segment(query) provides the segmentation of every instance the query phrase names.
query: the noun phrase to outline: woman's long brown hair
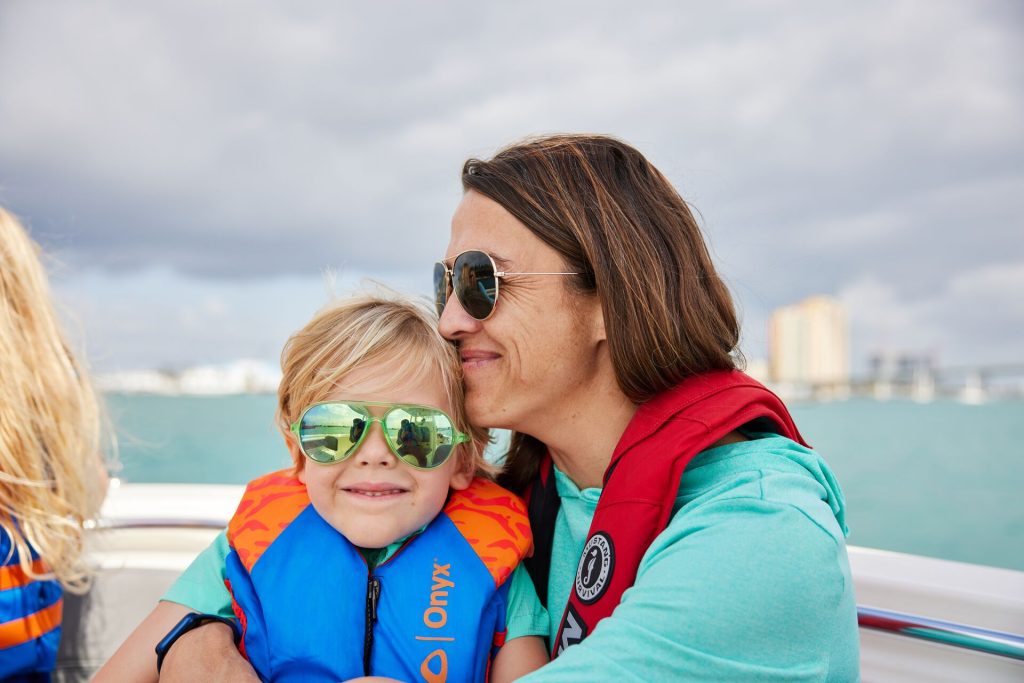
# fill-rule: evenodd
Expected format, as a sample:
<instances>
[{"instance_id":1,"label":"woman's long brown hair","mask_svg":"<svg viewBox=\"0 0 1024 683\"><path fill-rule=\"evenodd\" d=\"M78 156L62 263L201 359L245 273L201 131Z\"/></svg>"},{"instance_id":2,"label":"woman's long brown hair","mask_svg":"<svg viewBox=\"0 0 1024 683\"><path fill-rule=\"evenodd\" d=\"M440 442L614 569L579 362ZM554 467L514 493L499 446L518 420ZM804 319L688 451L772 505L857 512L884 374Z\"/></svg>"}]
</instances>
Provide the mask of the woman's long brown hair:
<instances>
[{"instance_id":1,"label":"woman's long brown hair","mask_svg":"<svg viewBox=\"0 0 1024 683\"><path fill-rule=\"evenodd\" d=\"M626 396L638 404L696 374L734 367L739 326L729 291L715 270L702 235L690 209L672 185L638 150L619 140L601 135L564 134L527 139L502 149L490 160L468 159L462 171L463 189L476 191L500 204L564 259L566 270L581 273L566 282L582 295L597 295L601 301L610 353L618 384ZM534 478L545 446L530 435L514 433L501 482L513 490L522 492Z\"/></svg>"}]
</instances>

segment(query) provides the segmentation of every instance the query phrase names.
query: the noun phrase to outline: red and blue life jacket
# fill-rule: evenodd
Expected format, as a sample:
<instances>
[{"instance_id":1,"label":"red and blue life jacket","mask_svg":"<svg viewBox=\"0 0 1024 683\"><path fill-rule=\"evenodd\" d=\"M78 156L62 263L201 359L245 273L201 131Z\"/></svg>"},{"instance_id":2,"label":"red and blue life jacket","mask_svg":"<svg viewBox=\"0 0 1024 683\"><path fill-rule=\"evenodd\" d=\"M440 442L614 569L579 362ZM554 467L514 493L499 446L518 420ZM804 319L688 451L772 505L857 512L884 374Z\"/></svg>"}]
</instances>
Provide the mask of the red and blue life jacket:
<instances>
[{"instance_id":1,"label":"red and blue life jacket","mask_svg":"<svg viewBox=\"0 0 1024 683\"><path fill-rule=\"evenodd\" d=\"M485 681L493 654L504 642L508 578L532 544L524 503L491 481L476 479L466 490L452 492L443 511L419 534L409 539L392 557L371 570L357 548L319 516L310 503L306 489L290 471L280 471L250 482L228 529L229 553L226 566L226 579L243 632L241 650L264 681L345 680L365 675L387 676L406 681Z\"/></svg>"},{"instance_id":2,"label":"red and blue life jacket","mask_svg":"<svg viewBox=\"0 0 1024 683\"><path fill-rule=\"evenodd\" d=\"M0 681L49 681L49 673L54 669L61 630L63 592L57 580L32 580L20 567L18 554L12 547L11 538L0 528ZM32 569L38 574L44 574L50 570L45 562L32 550Z\"/></svg>"}]
</instances>

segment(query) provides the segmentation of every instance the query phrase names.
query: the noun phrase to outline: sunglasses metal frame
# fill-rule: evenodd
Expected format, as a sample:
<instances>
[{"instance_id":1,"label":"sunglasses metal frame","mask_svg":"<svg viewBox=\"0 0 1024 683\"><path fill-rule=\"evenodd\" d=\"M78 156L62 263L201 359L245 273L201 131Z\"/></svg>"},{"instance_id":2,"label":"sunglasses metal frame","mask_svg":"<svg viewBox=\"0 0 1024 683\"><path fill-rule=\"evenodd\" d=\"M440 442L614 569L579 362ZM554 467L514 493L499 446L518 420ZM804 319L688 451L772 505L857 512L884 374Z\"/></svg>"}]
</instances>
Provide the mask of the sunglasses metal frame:
<instances>
[{"instance_id":1,"label":"sunglasses metal frame","mask_svg":"<svg viewBox=\"0 0 1024 683\"><path fill-rule=\"evenodd\" d=\"M505 277L547 275L580 275L576 272L515 272L499 271L493 257L485 251L478 249L470 249L459 253L450 258L435 262L435 266L440 265L445 271L443 286L445 291L443 303L439 300L437 291L435 291L435 301L438 307L438 312L440 316L452 293L458 299L461 307L466 310L465 306L460 298L454 285L454 271L457 260L465 254L478 253L486 256L491 265L495 280L494 301L487 315L482 318L475 317L467 311L468 315L479 321L484 321L490 318L496 308L500 292L500 280ZM448 267L446 263L449 259L452 263L452 268Z\"/></svg>"},{"instance_id":2,"label":"sunglasses metal frame","mask_svg":"<svg viewBox=\"0 0 1024 683\"><path fill-rule=\"evenodd\" d=\"M454 420L444 411L436 407L417 404L348 400L334 400L314 403L303 409L298 419L290 425L289 430L296 438L300 451L311 461L321 465L333 465L349 459L359 450L374 422L380 423L383 440L398 460L415 469L423 471L430 471L440 467L451 458L451 453L442 461L427 467L415 465L406 460L407 454L401 454L388 437L385 420L392 411L398 409L417 409L431 411L445 417L451 425L452 433L452 440L450 444L452 450L459 444L471 441L471 437L457 429ZM374 416L367 411L358 413L366 418L366 423L362 432L343 457L327 462L323 462L310 457L303 446L300 433L302 421L310 410L325 405L340 405L362 407L389 407L381 416ZM438 446L434 446L435 453Z\"/></svg>"}]
</instances>

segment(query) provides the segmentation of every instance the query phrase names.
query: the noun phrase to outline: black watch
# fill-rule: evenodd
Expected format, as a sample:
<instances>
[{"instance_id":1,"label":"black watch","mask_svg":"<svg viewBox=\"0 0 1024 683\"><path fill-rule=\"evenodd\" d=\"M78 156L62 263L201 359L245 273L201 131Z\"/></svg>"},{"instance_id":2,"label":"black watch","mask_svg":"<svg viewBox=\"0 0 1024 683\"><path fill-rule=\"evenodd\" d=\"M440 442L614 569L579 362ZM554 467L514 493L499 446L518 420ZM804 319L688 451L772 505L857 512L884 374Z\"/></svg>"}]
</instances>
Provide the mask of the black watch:
<instances>
[{"instance_id":1,"label":"black watch","mask_svg":"<svg viewBox=\"0 0 1024 683\"><path fill-rule=\"evenodd\" d=\"M192 612L184 616L156 646L157 661L156 666L159 673L164 657L174 643L185 633L204 624L217 621L226 624L232 628L235 645L238 646L241 640L241 632L235 620L216 615L196 613Z\"/></svg>"}]
</instances>

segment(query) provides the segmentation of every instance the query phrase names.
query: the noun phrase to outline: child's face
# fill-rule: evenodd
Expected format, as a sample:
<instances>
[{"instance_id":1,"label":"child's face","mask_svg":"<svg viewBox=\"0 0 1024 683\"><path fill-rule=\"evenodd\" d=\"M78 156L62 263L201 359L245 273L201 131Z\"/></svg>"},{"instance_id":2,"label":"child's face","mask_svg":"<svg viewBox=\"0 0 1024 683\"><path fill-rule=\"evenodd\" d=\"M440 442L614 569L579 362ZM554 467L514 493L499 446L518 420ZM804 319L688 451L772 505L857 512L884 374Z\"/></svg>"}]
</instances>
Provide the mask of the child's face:
<instances>
[{"instance_id":1,"label":"child's face","mask_svg":"<svg viewBox=\"0 0 1024 683\"><path fill-rule=\"evenodd\" d=\"M431 470L417 470L400 461L386 445L379 422L374 422L356 452L340 463L324 465L305 458L298 478L306 485L311 502L320 516L355 545L366 548L382 548L418 530L436 517L443 507L450 489L465 489L471 481L473 472L460 469L459 458L454 455L438 468ZM372 368L353 372L346 376L325 400L356 400L414 404L436 407L453 414L439 375L430 372L414 383ZM373 415L383 414L385 407L373 408Z\"/></svg>"}]
</instances>

